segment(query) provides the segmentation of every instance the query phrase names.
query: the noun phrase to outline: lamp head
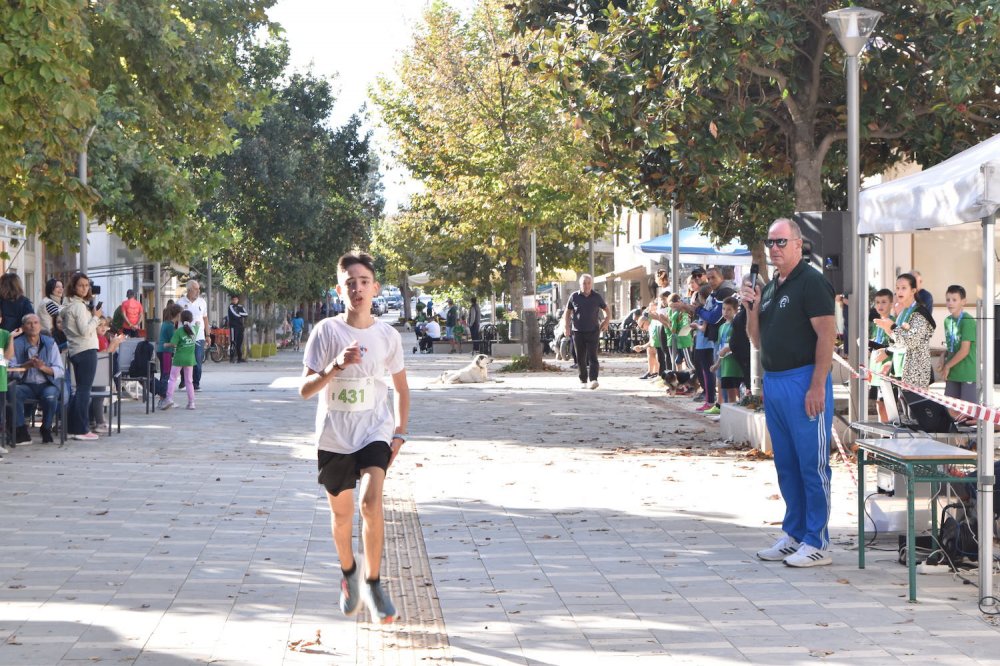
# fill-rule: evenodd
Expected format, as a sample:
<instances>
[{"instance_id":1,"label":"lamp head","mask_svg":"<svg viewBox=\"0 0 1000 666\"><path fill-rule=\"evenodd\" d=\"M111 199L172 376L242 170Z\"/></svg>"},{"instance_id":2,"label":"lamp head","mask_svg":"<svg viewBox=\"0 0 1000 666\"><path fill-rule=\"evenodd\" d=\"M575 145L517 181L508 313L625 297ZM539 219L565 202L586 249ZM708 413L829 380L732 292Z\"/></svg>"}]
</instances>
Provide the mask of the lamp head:
<instances>
[{"instance_id":1,"label":"lamp head","mask_svg":"<svg viewBox=\"0 0 1000 666\"><path fill-rule=\"evenodd\" d=\"M858 7L850 7L828 12L823 15L849 58L858 56L864 48L874 30L882 12Z\"/></svg>"}]
</instances>

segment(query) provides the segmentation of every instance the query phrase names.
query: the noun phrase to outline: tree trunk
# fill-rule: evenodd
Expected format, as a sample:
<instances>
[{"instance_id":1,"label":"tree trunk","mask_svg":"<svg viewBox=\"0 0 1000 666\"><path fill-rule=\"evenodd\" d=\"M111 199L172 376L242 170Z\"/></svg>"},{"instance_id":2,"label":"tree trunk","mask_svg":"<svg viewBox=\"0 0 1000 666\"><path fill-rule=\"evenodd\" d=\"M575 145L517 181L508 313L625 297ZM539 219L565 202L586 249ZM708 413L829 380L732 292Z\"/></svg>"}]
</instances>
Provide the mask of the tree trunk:
<instances>
[{"instance_id":1,"label":"tree trunk","mask_svg":"<svg viewBox=\"0 0 1000 666\"><path fill-rule=\"evenodd\" d=\"M408 283L409 274L405 271L401 273L400 284L400 289L403 300L401 307L401 311L404 319L408 321L413 318L410 305L411 293Z\"/></svg>"},{"instance_id":2,"label":"tree trunk","mask_svg":"<svg viewBox=\"0 0 1000 666\"><path fill-rule=\"evenodd\" d=\"M821 164L815 140L815 127L813 122L797 122L795 128L795 135L793 142L795 206L796 212L823 211Z\"/></svg>"},{"instance_id":3,"label":"tree trunk","mask_svg":"<svg viewBox=\"0 0 1000 666\"><path fill-rule=\"evenodd\" d=\"M524 308L522 305L522 315L525 331L524 339L527 347L530 369L538 371L543 370L543 362L537 311L536 307ZM519 232L519 256L522 268L523 296L530 297L534 304L535 290L535 261L531 251L532 234L528 227L522 227Z\"/></svg>"}]
</instances>

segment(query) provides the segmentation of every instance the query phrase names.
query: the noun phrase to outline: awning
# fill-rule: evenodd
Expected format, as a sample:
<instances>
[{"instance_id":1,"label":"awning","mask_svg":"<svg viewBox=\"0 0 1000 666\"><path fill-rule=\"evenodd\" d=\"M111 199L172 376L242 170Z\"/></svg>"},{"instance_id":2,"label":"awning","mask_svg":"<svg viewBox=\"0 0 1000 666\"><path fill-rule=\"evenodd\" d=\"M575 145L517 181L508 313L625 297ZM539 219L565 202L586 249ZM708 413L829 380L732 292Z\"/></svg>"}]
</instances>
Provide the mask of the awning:
<instances>
[{"instance_id":1,"label":"awning","mask_svg":"<svg viewBox=\"0 0 1000 666\"><path fill-rule=\"evenodd\" d=\"M684 263L711 263L727 265L749 265L752 261L751 250L734 242L721 247L716 247L708 236L702 233L700 225L695 225L679 231L679 245L680 261ZM665 234L641 244L639 247L643 253L671 255L673 248L673 239L672 234Z\"/></svg>"},{"instance_id":2,"label":"awning","mask_svg":"<svg viewBox=\"0 0 1000 666\"><path fill-rule=\"evenodd\" d=\"M640 280L648 275L647 266L643 264L619 271L613 271L594 277L594 284L603 283L613 279L618 279L631 281L634 280Z\"/></svg>"},{"instance_id":3,"label":"awning","mask_svg":"<svg viewBox=\"0 0 1000 666\"><path fill-rule=\"evenodd\" d=\"M860 193L858 233L863 234L905 232L977 222L982 218L991 215L1000 205L1000 134L924 171L868 188Z\"/></svg>"}]
</instances>

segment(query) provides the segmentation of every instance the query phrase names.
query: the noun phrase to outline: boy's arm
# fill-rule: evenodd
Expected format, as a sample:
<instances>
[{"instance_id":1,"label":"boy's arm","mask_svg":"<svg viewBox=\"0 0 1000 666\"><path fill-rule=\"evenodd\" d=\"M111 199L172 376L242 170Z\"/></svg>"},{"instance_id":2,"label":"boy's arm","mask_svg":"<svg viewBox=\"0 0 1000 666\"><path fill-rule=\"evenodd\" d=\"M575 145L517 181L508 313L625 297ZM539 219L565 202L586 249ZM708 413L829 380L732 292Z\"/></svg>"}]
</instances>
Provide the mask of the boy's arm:
<instances>
[{"instance_id":1,"label":"boy's arm","mask_svg":"<svg viewBox=\"0 0 1000 666\"><path fill-rule=\"evenodd\" d=\"M300 396L305 399L309 399L327 386L333 377L338 376L345 366L361 363L361 355L360 346L356 340L353 341L337 355L333 361L320 371L307 367L305 380L299 390Z\"/></svg>"},{"instance_id":2,"label":"boy's arm","mask_svg":"<svg viewBox=\"0 0 1000 666\"><path fill-rule=\"evenodd\" d=\"M410 402L410 394L405 369L392 375L394 387L394 405L395 423L394 434L401 435L405 438L407 431ZM389 442L392 451L389 463L390 467L406 439L394 438Z\"/></svg>"}]
</instances>

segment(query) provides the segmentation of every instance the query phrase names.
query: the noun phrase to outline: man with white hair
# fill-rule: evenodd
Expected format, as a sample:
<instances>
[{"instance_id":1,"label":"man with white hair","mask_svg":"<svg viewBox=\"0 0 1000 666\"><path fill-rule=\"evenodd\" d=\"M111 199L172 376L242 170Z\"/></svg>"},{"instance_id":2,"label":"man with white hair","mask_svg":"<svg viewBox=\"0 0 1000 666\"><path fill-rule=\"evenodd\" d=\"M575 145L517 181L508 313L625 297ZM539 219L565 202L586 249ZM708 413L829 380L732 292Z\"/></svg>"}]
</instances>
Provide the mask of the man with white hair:
<instances>
[{"instance_id":1,"label":"man with white hair","mask_svg":"<svg viewBox=\"0 0 1000 666\"><path fill-rule=\"evenodd\" d=\"M564 314L564 325L565 335L572 337L576 353L581 388L597 389L598 385L598 377L599 367L597 354L601 333L608 329L610 322L610 311L602 296L593 290L593 277L585 273L579 280L580 290L570 295ZM600 312L604 311L604 319L600 318Z\"/></svg>"},{"instance_id":2,"label":"man with white hair","mask_svg":"<svg viewBox=\"0 0 1000 666\"><path fill-rule=\"evenodd\" d=\"M782 561L790 567L811 567L831 564L828 528L831 496L829 456L833 414L831 367L836 334L833 289L829 282L803 258L801 230L794 221L781 217L771 225L764 243L778 275L762 290L756 285L744 284L741 294L747 308L747 334L761 353L766 424L772 441L773 455L779 486L786 508L782 524L783 534L771 547L757 552L757 558L766 561Z\"/></svg>"},{"instance_id":3,"label":"man with white hair","mask_svg":"<svg viewBox=\"0 0 1000 666\"><path fill-rule=\"evenodd\" d=\"M204 298L200 296L200 284L195 280L188 280L186 294L177 300L177 304L184 310L190 311L193 316L193 321L201 325L196 329L195 364L193 371L193 378L194 390L199 391L205 353L206 333L209 329L208 307Z\"/></svg>"}]
</instances>

